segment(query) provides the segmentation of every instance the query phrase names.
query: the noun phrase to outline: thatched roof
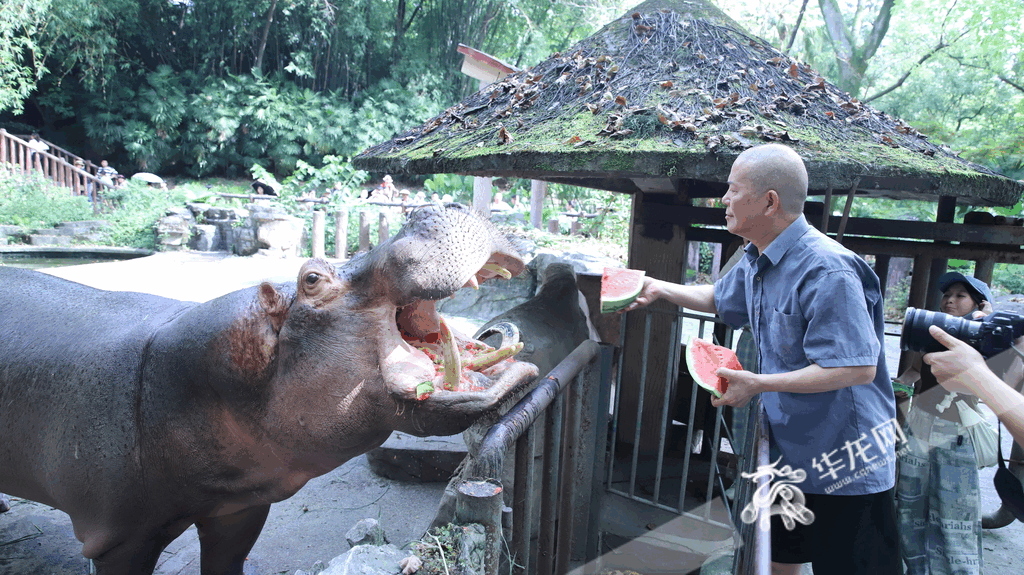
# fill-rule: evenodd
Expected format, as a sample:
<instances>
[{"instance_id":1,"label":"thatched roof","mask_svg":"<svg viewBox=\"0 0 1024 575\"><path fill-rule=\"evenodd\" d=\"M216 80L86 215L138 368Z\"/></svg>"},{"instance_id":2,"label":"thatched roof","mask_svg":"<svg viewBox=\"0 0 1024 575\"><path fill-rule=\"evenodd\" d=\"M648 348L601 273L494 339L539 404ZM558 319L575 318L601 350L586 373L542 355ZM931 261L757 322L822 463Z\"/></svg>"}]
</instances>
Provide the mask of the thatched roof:
<instances>
[{"instance_id":1,"label":"thatched roof","mask_svg":"<svg viewBox=\"0 0 1024 575\"><path fill-rule=\"evenodd\" d=\"M812 193L821 193L830 187L841 194L856 184L862 193L887 197L929 199L950 195L970 204L1013 205L1024 190L1024 185L965 160L944 147L931 142L911 126L849 97L806 65L793 60L743 29L706 0L649 0L567 51L485 88L426 123L362 152L354 161L360 169L396 173L451 173L532 178L624 192L658 188L678 189L683 181L725 182L734 157L747 147L774 140L793 146L809 165Z\"/></svg>"}]
</instances>

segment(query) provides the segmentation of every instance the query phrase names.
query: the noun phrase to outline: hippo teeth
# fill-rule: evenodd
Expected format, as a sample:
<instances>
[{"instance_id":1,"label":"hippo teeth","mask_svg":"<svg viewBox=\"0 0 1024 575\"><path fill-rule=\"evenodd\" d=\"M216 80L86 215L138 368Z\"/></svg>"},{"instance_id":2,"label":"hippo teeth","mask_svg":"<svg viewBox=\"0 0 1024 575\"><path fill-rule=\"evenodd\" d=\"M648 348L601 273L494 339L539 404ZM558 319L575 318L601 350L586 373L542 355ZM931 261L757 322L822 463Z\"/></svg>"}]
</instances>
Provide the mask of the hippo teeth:
<instances>
[{"instance_id":1,"label":"hippo teeth","mask_svg":"<svg viewBox=\"0 0 1024 575\"><path fill-rule=\"evenodd\" d=\"M461 358L454 337L450 328L443 318L439 318L440 326L440 345L443 357L444 369L444 374L442 382L442 388L448 390L456 390L461 380L462 365Z\"/></svg>"},{"instance_id":2,"label":"hippo teeth","mask_svg":"<svg viewBox=\"0 0 1024 575\"><path fill-rule=\"evenodd\" d=\"M524 346L524 342L519 342L512 345L478 355L470 361L465 364L464 368L474 371L480 371L488 368L520 352Z\"/></svg>"},{"instance_id":3,"label":"hippo teeth","mask_svg":"<svg viewBox=\"0 0 1024 575\"><path fill-rule=\"evenodd\" d=\"M482 268L482 269L490 271L507 280L512 278L511 272L507 269L497 264L491 263L486 263Z\"/></svg>"}]
</instances>

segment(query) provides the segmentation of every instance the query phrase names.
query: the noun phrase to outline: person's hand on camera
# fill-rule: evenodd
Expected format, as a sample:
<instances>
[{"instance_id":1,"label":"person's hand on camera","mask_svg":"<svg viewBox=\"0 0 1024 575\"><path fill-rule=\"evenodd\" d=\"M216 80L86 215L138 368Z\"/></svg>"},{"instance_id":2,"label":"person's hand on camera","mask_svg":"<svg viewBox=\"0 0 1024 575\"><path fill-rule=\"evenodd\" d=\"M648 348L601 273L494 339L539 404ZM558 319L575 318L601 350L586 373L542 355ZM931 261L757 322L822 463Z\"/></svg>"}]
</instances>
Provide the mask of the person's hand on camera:
<instances>
[{"instance_id":1,"label":"person's hand on camera","mask_svg":"<svg viewBox=\"0 0 1024 575\"><path fill-rule=\"evenodd\" d=\"M974 311L971 315L972 319L976 320L981 319L988 315L992 314L994 310L991 304L988 300L982 300L978 310Z\"/></svg>"},{"instance_id":2,"label":"person's hand on camera","mask_svg":"<svg viewBox=\"0 0 1024 575\"><path fill-rule=\"evenodd\" d=\"M940 343L946 347L948 351L934 352L923 355L923 361L931 366L932 373L943 387L950 391L975 393L973 383L978 374L989 369L980 353L968 344L950 335L937 326L931 325L928 332Z\"/></svg>"}]
</instances>

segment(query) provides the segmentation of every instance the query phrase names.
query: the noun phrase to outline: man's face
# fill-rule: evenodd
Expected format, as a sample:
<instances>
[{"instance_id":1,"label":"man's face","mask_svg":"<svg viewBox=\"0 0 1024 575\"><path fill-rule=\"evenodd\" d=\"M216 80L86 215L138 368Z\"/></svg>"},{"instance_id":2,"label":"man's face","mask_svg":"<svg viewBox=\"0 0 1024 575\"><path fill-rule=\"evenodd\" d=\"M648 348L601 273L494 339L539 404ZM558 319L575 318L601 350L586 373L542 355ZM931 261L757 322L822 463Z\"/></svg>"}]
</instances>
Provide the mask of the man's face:
<instances>
[{"instance_id":1,"label":"man's face","mask_svg":"<svg viewBox=\"0 0 1024 575\"><path fill-rule=\"evenodd\" d=\"M759 192L750 180L744 163L738 162L733 165L729 178L729 187L722 200L725 205L726 222L728 231L749 240L757 233L751 233L767 225L764 213L768 203L765 192Z\"/></svg>"}]
</instances>

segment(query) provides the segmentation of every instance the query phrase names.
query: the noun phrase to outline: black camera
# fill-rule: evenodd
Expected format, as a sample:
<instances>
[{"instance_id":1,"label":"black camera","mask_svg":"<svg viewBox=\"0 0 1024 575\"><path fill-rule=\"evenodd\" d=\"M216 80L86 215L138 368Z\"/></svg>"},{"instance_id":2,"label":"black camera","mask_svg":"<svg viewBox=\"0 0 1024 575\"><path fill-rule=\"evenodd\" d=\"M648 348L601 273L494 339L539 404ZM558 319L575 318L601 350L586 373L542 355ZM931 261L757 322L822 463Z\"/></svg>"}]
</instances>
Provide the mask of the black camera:
<instances>
[{"instance_id":1,"label":"black camera","mask_svg":"<svg viewBox=\"0 0 1024 575\"><path fill-rule=\"evenodd\" d=\"M901 349L926 353L947 350L944 346L932 337L928 330L931 325L936 325L954 337L969 344L985 358L989 358L1011 347L1016 338L1024 334L1024 315L1006 312L996 312L976 321L939 312L922 310L911 307L906 312L900 342Z\"/></svg>"}]
</instances>

